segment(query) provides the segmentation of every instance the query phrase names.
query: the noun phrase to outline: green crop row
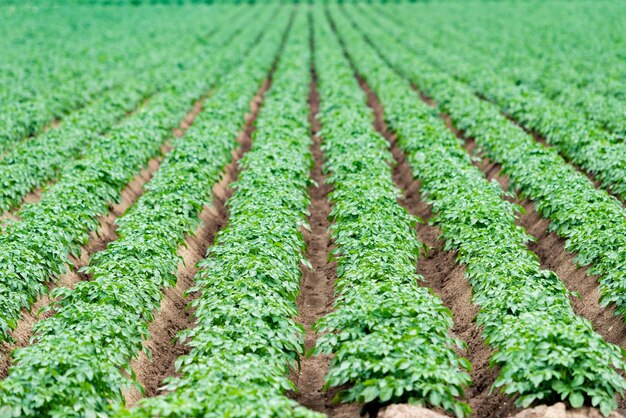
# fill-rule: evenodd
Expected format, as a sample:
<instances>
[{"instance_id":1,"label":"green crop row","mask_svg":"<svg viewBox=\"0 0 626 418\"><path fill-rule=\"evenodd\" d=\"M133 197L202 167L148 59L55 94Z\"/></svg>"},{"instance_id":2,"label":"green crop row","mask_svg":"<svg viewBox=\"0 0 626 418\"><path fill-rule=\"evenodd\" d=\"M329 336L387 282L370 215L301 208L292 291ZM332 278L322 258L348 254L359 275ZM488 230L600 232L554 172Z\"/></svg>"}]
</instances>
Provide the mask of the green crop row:
<instances>
[{"instance_id":1,"label":"green crop row","mask_svg":"<svg viewBox=\"0 0 626 418\"><path fill-rule=\"evenodd\" d=\"M507 6L486 14L482 6L452 10L446 6L438 7L400 5L392 7L374 7L373 14L388 16L397 23L410 25L412 36L418 36L426 42L446 51L446 57L456 61L460 58L472 60L472 69L479 72L479 67L489 67L488 73L494 71L521 86L526 90L531 89L587 117L599 126L622 137L626 138L626 101L615 96L620 89L624 92L620 78L624 71L624 62L614 52L623 49L623 39L613 36L620 23L618 16L625 11L623 5L606 3L601 6L574 2L571 7L562 4L544 3L541 7ZM580 69L579 65L592 69Z\"/></svg>"},{"instance_id":2,"label":"green crop row","mask_svg":"<svg viewBox=\"0 0 626 418\"><path fill-rule=\"evenodd\" d=\"M215 245L209 249L206 259L199 264L201 270L196 278L196 286L192 291L201 293L194 302L196 326L180 335L192 347L190 353L176 360L182 377L170 380L165 389L172 391L165 395L143 400L130 415L136 417L193 417L316 417L320 415L305 409L283 394L294 387L286 376L303 351L303 328L293 320L297 313L296 298L298 294L305 243L299 228L307 225L308 188L311 163L307 95L309 83L307 24L305 13L298 11L259 116L251 150L241 159L239 176L235 184L236 190L227 203L229 210L229 225L218 234Z\"/></svg>"},{"instance_id":3,"label":"green crop row","mask_svg":"<svg viewBox=\"0 0 626 418\"><path fill-rule=\"evenodd\" d=\"M421 181L422 191L431 203L434 215L432 220L441 230L447 249L457 251L457 260L466 266L467 276L473 289L473 300L480 308L477 321L483 328L486 341L495 349L490 364L500 366L500 372L493 386L510 395L517 395L516 405L527 407L534 401L547 402L562 398L576 408L585 403L598 406L605 415L617 407L615 394L624 392L626 382L618 372L626 369L622 349L605 341L593 330L592 323L574 314L569 298L570 294L554 272L541 270L538 257L525 247L530 237L522 227L516 225L516 207L504 199L504 194L497 183L488 181L472 161L459 142L430 107L423 103L407 82L388 67L341 11L333 8L336 23L359 70L378 95L385 109L385 120L398 136L398 143L405 153L416 177ZM398 48L369 25L369 32L389 56Z\"/></svg>"},{"instance_id":4,"label":"green crop row","mask_svg":"<svg viewBox=\"0 0 626 418\"><path fill-rule=\"evenodd\" d=\"M506 76L509 80L521 85L525 91L529 89L541 92L547 97L584 115L598 126L626 138L626 122L624 118L626 111L626 103L613 95L605 93L601 94L583 87L588 79L600 78L597 72L579 71L573 68L571 61L578 59L588 51L586 59L597 64L598 55L608 55L619 47L600 44L589 50L583 50L579 42L572 45L559 44L565 50L546 54L545 43L533 38L543 32L529 24L523 37L533 41L511 48L511 44L495 41L496 35L508 30L500 26L511 23L503 20L480 26L479 31L484 31L482 38L474 36L470 27L459 31L458 22L446 20L441 27L435 28L430 25L412 25L413 30L418 29L420 35L430 43L448 49L448 56L452 58L472 56L473 65L488 65L500 76ZM575 28L568 38L578 40L582 37L588 37L588 28ZM411 9L400 9L394 16L399 18L409 13ZM589 13L588 9L574 7L575 13L580 14ZM562 21L554 19L551 33L559 31L553 25ZM607 68L605 63L600 69ZM598 37L593 41L598 42Z\"/></svg>"},{"instance_id":5,"label":"green crop row","mask_svg":"<svg viewBox=\"0 0 626 418\"><path fill-rule=\"evenodd\" d=\"M567 2L545 2L541 4L501 2L493 6L486 2L478 2L471 8L463 7L460 2L455 6L418 4L410 11L390 8L389 13L410 13L417 18L423 17L428 26L441 26L454 25L463 33L468 44L474 44L477 48L489 41L502 45L504 49L498 51L498 60L503 63L508 61L514 66L528 67L534 65L527 61L518 61L518 57L527 51L538 59L537 77L562 80L567 84L601 96L611 96L623 101L626 97L626 89L623 79L626 63L619 52L624 49L624 38L614 35L620 32L623 22L621 18L625 10L624 4L603 0L592 2L575 0Z\"/></svg>"},{"instance_id":6,"label":"green crop row","mask_svg":"<svg viewBox=\"0 0 626 418\"><path fill-rule=\"evenodd\" d=\"M407 212L396 200L402 194L393 184L391 163L393 159L387 140L373 130L373 113L366 104L366 97L360 88L320 7L315 7L315 60L321 104L319 114L328 182L334 187L329 197L333 206L331 227L337 271L335 310L316 323L316 330L321 333L315 352L333 355L326 381L326 388L350 386L337 397L345 402L372 403L380 405L405 402L430 405L454 412L460 418L472 412L468 405L458 400L470 382L470 363L455 352L455 347L464 348L464 343L451 337L449 331L453 324L451 313L428 288L419 286L418 281L423 280L415 271L421 245L416 236L415 225L418 220Z\"/></svg>"},{"instance_id":7,"label":"green crop row","mask_svg":"<svg viewBox=\"0 0 626 418\"><path fill-rule=\"evenodd\" d=\"M107 136L102 137L87 150L85 157L74 162L62 171L59 181L47 190L36 205L25 205L18 213L19 221L9 223L0 237L0 328L2 339L8 339L20 316L22 308L28 308L38 296L46 292L46 283L63 273L70 254L80 254L80 247L87 241L89 231L95 231L99 225L98 216L106 214L110 203L119 199L121 190L151 158L158 155L162 145L172 134L172 129L178 125L193 103L209 90L255 42L257 34L248 30L238 37L230 48L221 48L174 79L139 112L111 130ZM231 27L213 35L215 45L224 45L247 22L239 21L239 27Z\"/></svg>"},{"instance_id":8,"label":"green crop row","mask_svg":"<svg viewBox=\"0 0 626 418\"><path fill-rule=\"evenodd\" d=\"M438 64L439 68L429 67L428 72L446 71L466 82L476 91L484 97L498 105L502 111L521 123L527 129L539 133L567 159L580 166L597 178L603 187L608 188L622 199L626 199L626 144L623 140L611 135L595 126L582 115L548 99L541 93L519 86L494 72L483 57L467 49L462 56L455 56L448 51L438 49L413 34L413 28L399 17L393 21L374 18L372 13L369 17L414 53L420 57L426 66L427 57ZM400 19L404 24L397 24Z\"/></svg>"},{"instance_id":9,"label":"green crop row","mask_svg":"<svg viewBox=\"0 0 626 418\"><path fill-rule=\"evenodd\" d=\"M426 94L436 100L441 111L450 115L454 125L476 140L477 145L491 159L501 164L511 181L511 187L518 190L533 201L539 214L551 221L550 229L566 240L565 246L567 250L578 254L575 261L581 266L591 265L590 273L600 275L601 300L604 305L615 303L620 314L626 314L626 212L619 201L604 191L595 189L589 179L564 161L554 149L541 145L531 136L505 118L494 104L478 99L467 86L453 80L445 74L430 70L430 66L418 55L410 53L397 44L395 40L381 31L375 32L383 38L373 40L379 47L384 46L384 54L395 67L415 83Z\"/></svg>"},{"instance_id":10,"label":"green crop row","mask_svg":"<svg viewBox=\"0 0 626 418\"><path fill-rule=\"evenodd\" d=\"M104 416L112 413L108 403L123 406L122 390L130 387L132 372L129 361L142 349L142 342L149 337L148 326L163 297L162 288L175 285L177 269L180 261L177 252L186 234L193 233L200 222L198 216L204 205L211 205L211 187L218 182L237 145L236 138L250 99L267 73L278 48L280 37L287 22L288 12L284 11L272 18L273 26L256 46L245 63L229 73L214 95L206 101L194 124L183 138L178 139L155 176L146 186L146 192L118 222L119 239L110 244L107 249L93 256L86 271L94 280L77 283L74 289L58 288L53 295L60 298L54 306L57 312L54 316L35 325L36 343L15 353L15 361L8 378L0 384L0 413L9 411L8 416ZM267 19L259 19L247 30L252 34L258 34Z\"/></svg>"},{"instance_id":11,"label":"green crop row","mask_svg":"<svg viewBox=\"0 0 626 418\"><path fill-rule=\"evenodd\" d=\"M0 160L0 176L3 186L0 192L0 211L6 211L20 204L24 196L47 181L51 180L68 162L81 156L89 145L110 129L131 111L140 105L142 101L154 94L186 68L193 67L203 55L220 45L210 41L210 35L208 40L200 38L195 45L188 44L182 57L177 50L179 45L174 45L170 48L162 48L159 55L161 64L151 68L147 68L136 77L130 77L117 87L106 92L91 104L65 117L62 126L45 132L30 140L18 143L4 159ZM232 23L232 18L227 17L215 22L212 32L218 31L219 24ZM173 55L177 56L175 66L170 62ZM234 17L234 9L228 15ZM250 19L251 13L245 18Z\"/></svg>"},{"instance_id":12,"label":"green crop row","mask_svg":"<svg viewBox=\"0 0 626 418\"><path fill-rule=\"evenodd\" d=\"M104 91L118 85L128 78L159 62L161 49L176 46L178 50L183 49L190 43L197 42L198 33L207 33L206 15L185 15L185 23L158 12L133 12L132 8L115 11L81 9L69 7L47 9L43 12L36 8L10 14L4 26L11 29L0 41L3 46L3 60L0 66L0 151L9 149L17 142L40 131L55 118L61 118L68 113L85 105L95 99ZM215 8L218 17L223 9Z\"/></svg>"}]
</instances>

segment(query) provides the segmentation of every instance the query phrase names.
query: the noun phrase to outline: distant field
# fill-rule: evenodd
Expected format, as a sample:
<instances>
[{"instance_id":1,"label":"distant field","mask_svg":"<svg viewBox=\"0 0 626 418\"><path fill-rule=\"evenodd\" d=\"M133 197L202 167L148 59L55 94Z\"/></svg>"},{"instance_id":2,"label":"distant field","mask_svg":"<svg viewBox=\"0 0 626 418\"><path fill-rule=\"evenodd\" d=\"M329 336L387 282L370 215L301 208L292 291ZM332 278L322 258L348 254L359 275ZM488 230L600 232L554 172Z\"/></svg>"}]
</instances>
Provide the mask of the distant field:
<instances>
[{"instance_id":1,"label":"distant field","mask_svg":"<svg viewBox=\"0 0 626 418\"><path fill-rule=\"evenodd\" d=\"M444 416L491 418L620 417L626 412L626 87L626 1L512 1L350 2L50 1L0 2L0 417L307 417L434 418Z\"/></svg>"}]
</instances>

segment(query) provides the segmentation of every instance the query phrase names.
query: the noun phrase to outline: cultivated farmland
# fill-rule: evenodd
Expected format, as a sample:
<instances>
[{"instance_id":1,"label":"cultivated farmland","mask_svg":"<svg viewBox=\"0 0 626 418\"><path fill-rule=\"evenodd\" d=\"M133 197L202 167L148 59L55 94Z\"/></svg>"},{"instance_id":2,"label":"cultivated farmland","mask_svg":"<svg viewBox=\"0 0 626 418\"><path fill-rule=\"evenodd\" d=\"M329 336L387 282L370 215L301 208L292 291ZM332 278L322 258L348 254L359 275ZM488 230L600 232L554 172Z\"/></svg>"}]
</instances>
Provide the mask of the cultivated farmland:
<instances>
[{"instance_id":1,"label":"cultivated farmland","mask_svg":"<svg viewBox=\"0 0 626 418\"><path fill-rule=\"evenodd\" d=\"M0 418L29 417L284 417L457 418L624 417L626 406L626 3L608 0L372 2L255 2L37 0L0 3L0 309Z\"/></svg>"}]
</instances>

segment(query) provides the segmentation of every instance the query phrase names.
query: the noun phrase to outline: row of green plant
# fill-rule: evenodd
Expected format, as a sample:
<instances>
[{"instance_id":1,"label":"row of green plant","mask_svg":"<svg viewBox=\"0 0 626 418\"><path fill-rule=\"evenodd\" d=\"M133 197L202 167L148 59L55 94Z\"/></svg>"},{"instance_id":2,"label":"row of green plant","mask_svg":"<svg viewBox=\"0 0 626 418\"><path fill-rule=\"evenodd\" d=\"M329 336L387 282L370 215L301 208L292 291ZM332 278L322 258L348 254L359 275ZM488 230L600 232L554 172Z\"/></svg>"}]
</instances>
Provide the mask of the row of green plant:
<instances>
[{"instance_id":1,"label":"row of green plant","mask_svg":"<svg viewBox=\"0 0 626 418\"><path fill-rule=\"evenodd\" d=\"M538 257L525 247L531 238L525 230L516 224L516 212L519 208L507 201L497 182L489 182L472 161L458 140L438 117L435 111L424 103L405 80L394 72L368 43L342 12L333 7L333 17L360 72L378 95L385 110L385 120L398 137L398 142L421 185L422 192L432 205L433 215L431 222L439 227L446 242L445 249L457 251L457 260L466 266L466 274L473 289L473 300L480 308L476 321L483 327L485 340L495 349L490 364L501 367L494 386L509 395L517 395L516 404L525 407L534 402L548 403L563 399L575 408L587 403L598 407L606 415L618 406L614 395L623 393L626 383L618 372L626 370L622 349L605 341L594 331L590 322L574 313L569 299L571 295L554 272L541 269ZM369 25L369 32L386 55L391 56L398 47ZM483 119L474 119L476 123L483 123Z\"/></svg>"},{"instance_id":2,"label":"row of green plant","mask_svg":"<svg viewBox=\"0 0 626 418\"><path fill-rule=\"evenodd\" d=\"M455 126L464 131L467 136L475 139L479 149L489 158L501 164L511 181L511 188L521 191L521 196L531 199L540 215L552 221L549 229L565 239L565 249L576 254L576 261L579 266L591 266L589 272L600 276L601 301L604 306L614 302L620 315L626 315L626 211L618 200L602 190L596 189L590 180L564 161L555 149L541 145L521 129L504 117L496 106L475 96L469 87L452 79L444 73L434 70L418 55L408 52L382 31L375 31L382 39L372 39L391 63L425 93L437 101L439 109L450 116Z\"/></svg>"},{"instance_id":3,"label":"row of green plant","mask_svg":"<svg viewBox=\"0 0 626 418\"><path fill-rule=\"evenodd\" d=\"M155 11L135 12L128 7L124 10L92 12L88 10L75 10L69 6L42 12L35 8L9 14L4 20L5 35L2 39L3 59L0 68L0 151L11 149L17 141L41 131L44 126L95 99L104 91L120 84L127 78L158 63L160 50L171 45L181 49L209 31L206 24L209 14L188 16L173 10L174 15L185 16L185 22Z\"/></svg>"},{"instance_id":4,"label":"row of green plant","mask_svg":"<svg viewBox=\"0 0 626 418\"><path fill-rule=\"evenodd\" d=\"M533 89L540 92L546 97L561 105L579 113L574 117L579 118L579 114L586 117L592 134L597 135L593 128L597 127L615 135L617 140L626 141L626 120L624 116L626 112L626 100L622 100L610 95L601 95L576 86L558 78L551 78L545 77L537 71L516 71L512 69L507 69L501 72L516 84L524 84L524 90ZM532 69L539 65L534 62L521 64L515 68ZM586 74L577 74L580 79L585 78ZM560 107L554 107L557 111ZM609 136L609 140L615 140Z\"/></svg>"},{"instance_id":5,"label":"row of green plant","mask_svg":"<svg viewBox=\"0 0 626 418\"><path fill-rule=\"evenodd\" d=\"M35 8L19 9L3 15L3 36L1 40L7 59L3 60L0 70L1 93L6 100L2 100L3 105L8 107L50 99L55 89L73 88L72 83L93 83L97 77L103 83L103 68L107 71L106 78L111 79L123 75L118 70L124 69L119 65L127 60L148 58L149 54L144 47L148 36L154 37L156 47L173 40L162 34L145 30L146 18L154 20L157 16L122 15L110 13L104 13L89 24L80 24L79 19L84 17L76 11L66 8L62 10L48 10L49 16ZM74 97L57 98L56 102L47 104L54 107L65 107L64 100L78 102L92 96L94 92L76 90ZM126 24L132 25L123 29L118 27ZM104 89L107 85L102 85L98 90ZM111 85L110 79L105 84ZM130 36L125 41L124 36Z\"/></svg>"},{"instance_id":6,"label":"row of green plant","mask_svg":"<svg viewBox=\"0 0 626 418\"><path fill-rule=\"evenodd\" d=\"M9 221L0 237L0 328L2 339L10 339L10 332L16 325L21 315L21 309L30 307L36 298L47 291L46 284L64 272L70 256L80 254L81 246L87 242L90 231L95 231L99 225L98 217L107 213L111 203L120 199L122 189L150 159L159 155L161 147L172 135L172 129L176 127L195 102L220 80L255 42L259 34L253 31L245 31L234 39L227 49L228 41L248 23L244 20L213 35L215 45L223 45L212 54L207 55L196 65L179 74L142 109L93 143L83 158L73 162L61 172L59 181L47 190L37 204L24 206L17 214L21 220L14 222ZM263 13L269 15L269 7Z\"/></svg>"},{"instance_id":7,"label":"row of green plant","mask_svg":"<svg viewBox=\"0 0 626 418\"><path fill-rule=\"evenodd\" d=\"M0 162L0 176L3 180L3 186L0 192L0 211L6 211L19 205L26 194L50 180L69 162L81 156L92 142L96 141L130 112L139 107L146 100L187 68L194 66L204 54L211 53L220 46L209 39L197 38L196 44L186 43L184 55L178 52L180 45L174 44L167 48L161 48L154 55L160 64L146 68L135 77L130 77L116 88L109 90L89 105L65 117L62 125L57 129L52 129L28 141L20 142ZM232 10L214 24L213 31L217 31L220 24L231 23L236 11ZM172 62L172 56L176 56L176 61ZM253 14L248 13L246 20Z\"/></svg>"},{"instance_id":8,"label":"row of green plant","mask_svg":"<svg viewBox=\"0 0 626 418\"><path fill-rule=\"evenodd\" d=\"M597 76L597 72L590 73L577 71L571 66L571 60L580 54L581 48L578 42L565 49L565 56L557 63L550 55L546 57L544 46L539 39L528 36L533 34L541 36L541 32L529 25L526 33L519 35L518 41L524 39L525 43L518 42L513 50L515 54L506 54L500 49L512 47L492 42L497 37L491 36L475 39L468 43L467 32L459 32L456 28L444 27L447 45L451 44L450 40L459 42L454 54L474 54L480 51L481 63L490 63L493 68L510 80L529 89L541 92L547 97L582 114L600 127L616 134L622 138L626 137L626 122L624 118L626 111L626 101L606 92L599 93L582 87ZM605 46L601 49L596 49L584 58L595 62L598 54L605 54L609 51L615 51L616 47ZM443 45L439 36L429 31L428 39L439 46ZM578 27L574 35L588 37L589 31ZM500 29L488 27L486 33ZM493 59L507 55L506 59ZM554 28L556 32L561 28ZM554 23L559 23L555 18ZM606 25L608 29L612 25Z\"/></svg>"},{"instance_id":9,"label":"row of green plant","mask_svg":"<svg viewBox=\"0 0 626 418\"><path fill-rule=\"evenodd\" d=\"M287 375L303 351L303 328L293 320L297 315L296 299L299 291L305 243L300 228L307 227L308 188L311 164L307 95L309 82L308 26L305 13L298 10L291 31L256 123L252 147L239 162L240 170L233 195L228 201L229 225L217 235L216 244L210 248L198 274L192 292L199 292L199 298L193 301L196 327L182 332L179 338L188 342L192 351L176 361L181 377L170 379L164 389L171 391L165 395L143 400L129 415L135 417L319 417L285 396L284 391L296 389Z\"/></svg>"},{"instance_id":10,"label":"row of green plant","mask_svg":"<svg viewBox=\"0 0 626 418\"><path fill-rule=\"evenodd\" d=\"M137 356L149 334L148 326L163 297L162 288L175 285L180 258L177 253L186 235L194 232L199 224L199 212L212 202L212 188L220 179L237 145L236 138L244 123L244 117L251 99L269 70L290 13L283 11L272 19L273 26L255 47L244 64L230 71L212 97L208 99L193 125L183 137L173 141L174 149L166 158L154 177L146 186L146 192L118 222L118 239L110 244L107 249L94 255L86 271L94 280L80 282L74 289L60 288L54 291L56 315L35 325L36 341L33 345L15 352L15 363L7 379L0 383L0 403L11 416L105 416L114 412L109 406L120 407L124 404L123 390L127 390L133 382L130 360ZM248 26L248 43L253 40L266 23L267 18L263 18ZM244 54L244 48L230 45L231 51ZM228 60L226 53L214 58Z\"/></svg>"},{"instance_id":11,"label":"row of green plant","mask_svg":"<svg viewBox=\"0 0 626 418\"><path fill-rule=\"evenodd\" d=\"M410 25L413 33L425 41L445 50L449 58L465 58L470 56L476 66L488 66L491 70L528 89L543 93L547 97L582 114L602 127L624 138L626 134L626 96L619 98L615 96L618 90L624 91L621 75L625 70L624 63L615 52L623 48L623 41L613 35L621 23L618 17L625 10L623 5L605 3L602 8L577 2L571 7L564 7L555 3L546 3L541 6L548 13L542 13L535 8L509 6L488 14L479 7L445 12L446 7L426 7L422 10L406 5L385 8L377 7L372 11L378 15L386 15L395 21ZM593 66L593 70L579 68L580 63L585 67Z\"/></svg>"},{"instance_id":12,"label":"row of green plant","mask_svg":"<svg viewBox=\"0 0 626 418\"><path fill-rule=\"evenodd\" d=\"M455 24L464 32L467 39L479 46L485 41L484 37L488 37L506 47L499 55L501 61L512 60L512 65L516 64L517 51L529 51L542 62L538 68L542 76L551 79L560 79L570 84L603 96L613 96L623 101L626 97L626 89L622 78L626 65L619 53L624 47L624 38L614 35L619 32L622 24L621 17L625 9L624 4L606 1L592 3L576 0L562 3L546 2L540 4L502 2L492 7L485 3L478 3L472 8L465 8L459 5L450 8L419 4L410 13L417 17L424 17L427 24L446 26L448 22ZM498 33L498 38L492 35ZM394 10L399 13L404 11Z\"/></svg>"},{"instance_id":13,"label":"row of green plant","mask_svg":"<svg viewBox=\"0 0 626 418\"><path fill-rule=\"evenodd\" d=\"M471 412L469 406L459 400L470 383L469 362L456 353L454 349L465 347L464 343L450 336L449 331L453 324L452 314L431 290L418 284L423 278L416 273L416 264L422 245L417 239L415 225L419 220L408 213L396 200L402 195L392 180L392 157L387 140L376 132L373 126L373 113L366 103L366 99L320 7L315 7L315 60L321 104L318 116L322 125L323 150L328 181L334 187L328 198L333 206L331 214L334 246L333 257L337 262L336 300L334 310L314 325L320 334L315 354L333 354L326 380L326 388L335 387L343 388L338 397L341 401L380 405L406 402L439 407L464 418Z\"/></svg>"},{"instance_id":14,"label":"row of green plant","mask_svg":"<svg viewBox=\"0 0 626 418\"><path fill-rule=\"evenodd\" d=\"M463 49L463 55L455 55L448 50L437 48L413 33L413 25L409 25L410 20L396 17L393 21L375 18L372 10L368 15L374 21L395 37L414 54L421 56L424 62L436 62L439 68L429 68L429 72L446 71L463 81L482 96L498 105L500 109L527 129L539 133L567 159L594 175L603 187L610 190L622 199L626 199L626 144L619 137L609 134L592 121L586 119L585 115L552 101L541 93L519 85L498 74L489 60L474 51L473 45Z\"/></svg>"}]
</instances>

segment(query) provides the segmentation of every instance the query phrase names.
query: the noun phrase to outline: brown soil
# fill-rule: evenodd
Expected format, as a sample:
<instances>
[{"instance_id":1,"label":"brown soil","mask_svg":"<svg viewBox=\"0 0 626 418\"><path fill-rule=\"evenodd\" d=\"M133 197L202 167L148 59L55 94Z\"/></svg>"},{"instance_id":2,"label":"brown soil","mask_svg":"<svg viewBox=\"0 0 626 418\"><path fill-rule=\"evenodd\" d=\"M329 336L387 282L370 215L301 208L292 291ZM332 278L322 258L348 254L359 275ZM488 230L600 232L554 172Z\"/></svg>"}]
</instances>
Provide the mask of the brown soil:
<instances>
[{"instance_id":1,"label":"brown soil","mask_svg":"<svg viewBox=\"0 0 626 418\"><path fill-rule=\"evenodd\" d=\"M36 204L40 200L45 189L44 185L34 189L29 193L25 195L20 203L16 207L1 214L0 215L0 225L6 220L18 221L19 219L17 212L21 209L24 204ZM185 116L179 127L174 129L173 132L175 136L180 137L188 127L195 117L201 108L201 104L206 98L208 95L197 101L189 114ZM125 113L125 119L135 114L149 103L149 99L145 98L136 108ZM61 121L57 120L50 126L56 129L61 125ZM51 180L45 183L47 187L52 184L57 180ZM165 151L163 149L161 154L165 154L169 149Z\"/></svg>"},{"instance_id":2,"label":"brown soil","mask_svg":"<svg viewBox=\"0 0 626 418\"><path fill-rule=\"evenodd\" d=\"M309 97L311 133L312 142L311 151L315 163L311 171L311 177L317 184L310 185L309 192L311 199L308 219L310 231L302 229L307 248L307 258L311 263L313 269L302 266L301 292L298 299L299 322L305 327L305 352L314 348L317 340L317 333L310 328L318 320L332 311L334 299L334 285L336 278L336 264L328 259L333 247L328 229L330 225L329 217L332 207L327 197L332 188L326 181L327 176L323 171L324 156L321 150L322 137L318 135L322 126L316 116L319 111L320 101L317 89L317 75L312 64L311 69L311 83ZM358 405L338 404L332 401L338 389L324 390L325 377L332 357L327 355L302 356L299 370L293 372L291 378L297 384L298 392L292 397L305 407L324 413L331 417L341 417L345 418L358 416Z\"/></svg>"},{"instance_id":3,"label":"brown soil","mask_svg":"<svg viewBox=\"0 0 626 418\"><path fill-rule=\"evenodd\" d=\"M529 249L539 256L542 268L551 270L557 273L568 290L576 292L581 296L572 298L572 302L575 313L591 321L596 331L607 341L626 349L626 325L621 318L615 315L615 310L613 306L603 307L599 304L600 291L598 283L598 276L593 276L588 273L588 268L577 268L574 259L574 255L565 250L565 241L554 233L548 231L550 221L541 217L535 209L534 204L528 199L521 200L516 196L506 198L510 201L523 207L525 212L520 215L517 223L525 228L536 240L528 245ZM510 182L508 176L502 174L502 166L485 158L481 158L474 163L485 175L487 179L497 181L504 190L508 190ZM467 151L471 154L481 157L477 151L476 143L473 138L467 138L464 133L455 128L449 115L440 115L449 129L459 138L463 140ZM436 105L432 99L420 93L420 97L429 105L435 107ZM626 401L618 399L620 411L626 411ZM542 143L542 138L535 138ZM520 416L527 417L520 412ZM528 415L529 418L536 415ZM542 409L539 413L543 414Z\"/></svg>"},{"instance_id":4,"label":"brown soil","mask_svg":"<svg viewBox=\"0 0 626 418\"><path fill-rule=\"evenodd\" d=\"M503 416L514 410L513 402L504 395L488 393L498 374L498 368L489 368L489 362L492 352L482 338L482 331L473 321L479 308L471 302L472 290L465 277L465 268L455 262L456 253L443 250L443 242L440 238L441 232L437 227L426 224L418 224L417 231L419 239L429 247L426 255L419 260L417 271L426 279L424 285L430 287L443 301L446 306L451 309L454 315L454 327L451 332L468 344L468 352L461 353L469 359L473 367L471 374L473 384L466 392L466 399L478 417ZM360 76L359 81L368 98L368 103L374 110L376 117L375 128L390 141L393 155L397 164L394 168L394 180L404 193L404 198L399 202L412 214L426 220L430 218L432 214L430 205L423 201L420 192L420 184L413 178L412 171L402 151L396 146L396 136L387 129L383 116L383 109L375 94Z\"/></svg>"},{"instance_id":5,"label":"brown soil","mask_svg":"<svg viewBox=\"0 0 626 418\"><path fill-rule=\"evenodd\" d=\"M252 134L255 128L254 124L262 103L262 97L269 87L269 80L264 83L250 103L250 112L245 118L245 127L236 139L240 147L233 154L232 162L225 168L222 178L213 188L213 204L204 208L200 215L202 223L197 229L195 234L187 237L184 245L180 246L178 253L183 259L178 268L176 288L166 288L159 312L149 326L150 336L145 345L152 355L152 361L147 357L145 352L141 352L138 359L131 361L131 367L135 372L139 383L144 387L144 397L152 397L159 394L159 388L167 376L179 376L173 364L177 358L189 352L189 346L175 339L180 331L194 327L193 310L187 308L191 298L185 297L185 293L193 284L197 269L196 264L205 257L207 249L212 245L217 234L228 223L228 214L225 204L234 191L229 185L237 178L238 170L237 161L250 149ZM142 396L137 390L126 393L126 406L130 409ZM198 107L196 114L200 111Z\"/></svg>"},{"instance_id":6,"label":"brown soil","mask_svg":"<svg viewBox=\"0 0 626 418\"><path fill-rule=\"evenodd\" d=\"M89 277L79 269L88 265L91 256L97 252L104 250L108 244L117 238L115 221L124 214L126 210L134 204L144 191L143 186L149 181L160 166L164 156L172 149L167 141L161 148L160 155L150 160L146 165L127 185L122 191L119 203L110 204L108 215L100 216L98 230L89 232L89 240L81 249L81 253L78 257L70 256L70 263L65 265L67 273L60 276L58 280L47 285L49 292L57 287L67 287L71 288L80 281L89 279ZM53 302L48 294L39 297L30 308L22 310L22 317L12 335L15 340L14 343L0 343L0 379L5 378L12 363L12 353L14 349L27 346L32 336L32 327L35 322L51 316L54 312L50 311L40 315L39 311ZM197 116L197 109L204 99L200 99L194 106L192 110L181 123L181 127L186 124L185 131L193 119L189 119L189 115ZM25 198L26 203L36 203L41 196L41 190L37 189Z\"/></svg>"},{"instance_id":7,"label":"brown soil","mask_svg":"<svg viewBox=\"0 0 626 418\"><path fill-rule=\"evenodd\" d=\"M309 97L312 144L311 150L314 160L314 165L311 171L311 178L318 184L309 186L311 201L308 220L311 230L302 229L307 248L307 258L314 269L302 266L301 292L298 299L298 321L306 328L305 341L305 352L315 347L317 337L316 332L310 328L315 322L332 310L333 296L333 284L336 278L335 262L328 262L331 245L328 229L330 224L328 218L331 208L327 196L331 189L325 181L326 175L322 173L323 157L320 147L321 139L317 134L320 130L320 123L315 117L319 110L319 96L316 90L316 81L313 77ZM301 404L311 409L326 412L330 400L322 389L330 361L330 356L302 356L300 370L292 377L298 388L298 393L295 399Z\"/></svg>"}]
</instances>

